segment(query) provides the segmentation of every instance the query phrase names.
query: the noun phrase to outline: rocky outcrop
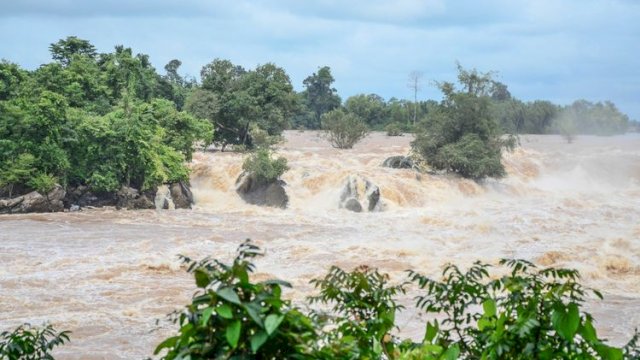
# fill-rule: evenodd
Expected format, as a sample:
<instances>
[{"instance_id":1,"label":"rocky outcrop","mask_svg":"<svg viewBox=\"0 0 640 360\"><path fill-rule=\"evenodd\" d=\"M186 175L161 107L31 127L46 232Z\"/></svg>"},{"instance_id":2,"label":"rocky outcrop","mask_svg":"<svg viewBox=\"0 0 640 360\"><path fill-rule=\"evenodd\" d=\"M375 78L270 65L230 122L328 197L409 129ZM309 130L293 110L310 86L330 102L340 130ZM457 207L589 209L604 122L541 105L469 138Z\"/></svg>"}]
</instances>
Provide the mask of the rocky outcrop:
<instances>
[{"instance_id":1,"label":"rocky outcrop","mask_svg":"<svg viewBox=\"0 0 640 360\"><path fill-rule=\"evenodd\" d=\"M64 208L71 209L77 210L88 207L95 207L114 206L119 209L181 209L183 208L190 209L193 203L193 195L187 183L180 182L160 186L156 189L144 191L140 191L131 187L122 186L118 192L94 192L89 187L82 185L70 188L64 199Z\"/></svg>"},{"instance_id":2,"label":"rocky outcrop","mask_svg":"<svg viewBox=\"0 0 640 360\"><path fill-rule=\"evenodd\" d=\"M64 200L65 208L78 208L93 207L116 206L117 202L116 194L111 192L92 192L88 186L81 185L76 187L70 187L68 190Z\"/></svg>"},{"instance_id":3,"label":"rocky outcrop","mask_svg":"<svg viewBox=\"0 0 640 360\"><path fill-rule=\"evenodd\" d=\"M193 194L190 188L187 183L182 182L178 182L169 185L170 193L172 199L176 209L191 209L193 202L194 204Z\"/></svg>"},{"instance_id":4,"label":"rocky outcrop","mask_svg":"<svg viewBox=\"0 0 640 360\"><path fill-rule=\"evenodd\" d=\"M414 167L414 162L409 156L403 156L393 156L386 159L384 161L382 164L383 167L386 167L398 169L410 169Z\"/></svg>"},{"instance_id":5,"label":"rocky outcrop","mask_svg":"<svg viewBox=\"0 0 640 360\"><path fill-rule=\"evenodd\" d=\"M122 186L116 194L117 201L116 206L117 209L155 209L155 204L153 200L155 199L155 191L147 191L141 192L134 188Z\"/></svg>"},{"instance_id":6,"label":"rocky outcrop","mask_svg":"<svg viewBox=\"0 0 640 360\"><path fill-rule=\"evenodd\" d=\"M31 192L24 195L9 199L0 200L0 214L22 213L41 212L55 212L64 210L64 205L63 201L65 197L66 193L63 187L57 184L49 193L43 195L36 191Z\"/></svg>"},{"instance_id":7,"label":"rocky outcrop","mask_svg":"<svg viewBox=\"0 0 640 360\"><path fill-rule=\"evenodd\" d=\"M351 211L357 212L368 211L368 212L380 210L381 206L380 201L380 191L379 187L363 177L352 175L347 178L340 196L340 208L344 208Z\"/></svg>"},{"instance_id":8,"label":"rocky outcrop","mask_svg":"<svg viewBox=\"0 0 640 360\"><path fill-rule=\"evenodd\" d=\"M270 183L267 183L260 181L251 173L247 172L242 172L236 181L236 191L242 198L246 202L250 204L264 206L283 208L287 207L289 199L284 187L286 183L280 179Z\"/></svg>"}]
</instances>

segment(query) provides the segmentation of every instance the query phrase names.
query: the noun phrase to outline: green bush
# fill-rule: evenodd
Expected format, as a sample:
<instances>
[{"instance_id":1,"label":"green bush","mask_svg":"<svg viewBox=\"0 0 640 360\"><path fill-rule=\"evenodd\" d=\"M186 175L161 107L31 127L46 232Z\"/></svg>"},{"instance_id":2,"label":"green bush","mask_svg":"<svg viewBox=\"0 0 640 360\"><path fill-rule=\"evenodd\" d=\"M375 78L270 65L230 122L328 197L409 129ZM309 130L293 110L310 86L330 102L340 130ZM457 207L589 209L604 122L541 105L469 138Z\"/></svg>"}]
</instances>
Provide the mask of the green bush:
<instances>
[{"instance_id":1,"label":"green bush","mask_svg":"<svg viewBox=\"0 0 640 360\"><path fill-rule=\"evenodd\" d=\"M7 331L0 333L0 359L5 360L50 360L54 359L50 352L56 347L68 342L70 332L67 331L57 332L50 324L40 328L25 324L20 326L11 332Z\"/></svg>"},{"instance_id":2,"label":"green bush","mask_svg":"<svg viewBox=\"0 0 640 360\"><path fill-rule=\"evenodd\" d=\"M309 345L316 336L311 320L292 307L290 301L282 299L282 287L291 287L288 283L277 280L269 280L255 283L250 280L250 274L256 267L249 261L260 254L259 248L247 241L239 247L237 255L232 264L225 264L217 260L207 258L200 261L194 261L186 257L182 257L183 261L194 276L199 292L195 294L190 305L185 308L175 320L180 326L179 335L164 340L155 350L156 355L167 349L162 359L246 359L253 358L266 359L303 358L311 352Z\"/></svg>"},{"instance_id":3,"label":"green bush","mask_svg":"<svg viewBox=\"0 0 640 360\"><path fill-rule=\"evenodd\" d=\"M389 123L389 124L385 126L386 135L389 136L402 136L403 134L403 127L401 124L397 123Z\"/></svg>"},{"instance_id":4,"label":"green bush","mask_svg":"<svg viewBox=\"0 0 640 360\"><path fill-rule=\"evenodd\" d=\"M51 191L55 186L58 180L57 178L51 175L45 173L41 173L31 178L28 183L29 185L41 194L45 195Z\"/></svg>"},{"instance_id":5,"label":"green bush","mask_svg":"<svg viewBox=\"0 0 640 360\"><path fill-rule=\"evenodd\" d=\"M490 98L479 90L485 88L488 84L475 84L479 81L484 82L491 81L473 76L469 79L461 77L470 83L462 83L469 90L456 92L452 83L442 83L440 87L445 96L441 104L428 114L426 118L418 125L416 137L412 144L413 150L424 158L433 169L453 172L465 177L478 180L487 177L501 177L506 174L501 161L501 155L504 148L511 149L515 144L512 137L504 138L501 130L489 107L490 103ZM469 74L462 70L460 74Z\"/></svg>"},{"instance_id":6,"label":"green bush","mask_svg":"<svg viewBox=\"0 0 640 360\"><path fill-rule=\"evenodd\" d=\"M630 349L615 348L607 345L597 336L592 316L580 309L589 291L601 299L602 295L598 292L584 288L577 282L579 275L577 271L568 269L537 269L535 265L523 260L503 260L499 263L507 267L509 274L492 281L488 264L477 263L464 273L454 265L447 266L443 272L443 280L431 280L410 270L410 276L427 294L417 297L417 306L430 314L444 315L444 319L439 323L436 319L429 326L438 330L439 344L457 344L465 358L480 359L623 359L625 352L629 353Z\"/></svg>"},{"instance_id":7,"label":"green bush","mask_svg":"<svg viewBox=\"0 0 640 360\"><path fill-rule=\"evenodd\" d=\"M8 190L7 192L10 199L13 195L13 190L15 185L24 184L30 179L33 172L34 172L35 158L34 156L28 153L22 153L13 161L8 160L0 165L2 165L2 170L0 170L0 188L7 186Z\"/></svg>"},{"instance_id":8,"label":"green bush","mask_svg":"<svg viewBox=\"0 0 640 360\"><path fill-rule=\"evenodd\" d=\"M336 109L327 113L322 116L322 122L325 133L332 146L341 149L351 149L357 142L366 137L369 132L369 130L365 122L357 116L351 113L347 113L341 109Z\"/></svg>"},{"instance_id":9,"label":"green bush","mask_svg":"<svg viewBox=\"0 0 640 360\"><path fill-rule=\"evenodd\" d=\"M302 312L281 297L282 287L291 287L287 282L272 280L255 283L251 281L250 274L255 268L249 260L261 254L260 249L248 241L241 245L232 265L208 258L198 262L182 257L199 288L192 301L174 320L180 325L179 335L166 339L156 348L156 354L168 349L164 358L219 359L386 359L390 360L485 359L635 359L639 353L638 334L623 348L611 347L598 337L590 314L580 309L589 293L602 297L600 293L583 287L576 281L580 278L575 270L550 268L538 269L531 263L521 260L501 260L500 265L508 270L507 276L497 277L490 275L491 265L479 263L464 271L453 265L445 266L441 280L434 280L409 270L409 279L425 292L417 298L417 307L425 311L431 320L426 323L424 339L418 342L393 336L396 312L401 309L396 296L404 294L410 282L390 286L388 276L364 265L349 273L334 266L325 277L310 281L321 293L308 298L309 306L321 302L327 311Z\"/></svg>"},{"instance_id":10,"label":"green bush","mask_svg":"<svg viewBox=\"0 0 640 360\"><path fill-rule=\"evenodd\" d=\"M243 170L253 174L258 182L269 183L277 180L288 170L287 161L285 157L272 158L271 151L265 148L257 150L249 155L244 161L243 166Z\"/></svg>"}]
</instances>

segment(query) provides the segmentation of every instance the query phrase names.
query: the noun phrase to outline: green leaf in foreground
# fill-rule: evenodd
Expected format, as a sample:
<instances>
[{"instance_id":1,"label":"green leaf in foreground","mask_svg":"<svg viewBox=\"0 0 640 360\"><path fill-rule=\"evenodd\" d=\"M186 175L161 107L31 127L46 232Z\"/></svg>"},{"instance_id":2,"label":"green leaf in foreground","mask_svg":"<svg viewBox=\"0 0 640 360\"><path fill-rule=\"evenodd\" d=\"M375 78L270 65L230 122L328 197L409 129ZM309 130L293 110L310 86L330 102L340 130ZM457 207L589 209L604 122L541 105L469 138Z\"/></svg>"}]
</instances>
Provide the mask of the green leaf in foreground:
<instances>
[{"instance_id":1,"label":"green leaf in foreground","mask_svg":"<svg viewBox=\"0 0 640 360\"><path fill-rule=\"evenodd\" d=\"M235 320L227 329L225 335L227 341L232 348L236 348L240 337L241 329L241 324L240 320Z\"/></svg>"}]
</instances>

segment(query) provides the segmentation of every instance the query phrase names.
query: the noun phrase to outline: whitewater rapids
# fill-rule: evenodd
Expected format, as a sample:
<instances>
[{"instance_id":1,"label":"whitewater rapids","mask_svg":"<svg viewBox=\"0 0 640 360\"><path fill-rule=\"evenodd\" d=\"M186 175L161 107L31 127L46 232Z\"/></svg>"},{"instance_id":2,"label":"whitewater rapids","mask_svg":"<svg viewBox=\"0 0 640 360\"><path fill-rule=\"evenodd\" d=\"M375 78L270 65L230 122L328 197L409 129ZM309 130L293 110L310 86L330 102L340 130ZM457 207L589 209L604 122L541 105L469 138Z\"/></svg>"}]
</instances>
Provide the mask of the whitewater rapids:
<instances>
[{"instance_id":1,"label":"whitewater rapids","mask_svg":"<svg viewBox=\"0 0 640 360\"><path fill-rule=\"evenodd\" d=\"M72 330L71 342L54 352L61 359L140 359L150 356L158 343L176 328L158 319L187 303L196 285L180 266L176 254L199 258L210 255L230 261L239 242L249 237L266 250L266 256L258 260L258 279L275 277L291 281L295 287L285 295L298 302L313 291L307 281L325 274L331 264L350 269L363 263L391 274L393 281L403 281L408 268L436 277L449 261L464 267L477 260L493 263L504 257L528 259L542 266L561 266L579 269L585 285L602 290L606 300L588 302L600 334L620 346L640 323L640 134L609 137L580 136L570 145L558 136L522 136L520 148L503 156L509 177L480 184L450 176L438 176L380 167L384 158L409 152L411 137L388 137L381 133L374 133L350 150L334 150L318 132L287 132L277 154L287 158L291 169L283 176L291 204L284 210L246 205L234 192L234 183L241 170L243 154L211 152L195 154L192 165L192 187L197 204L193 210L157 211L122 211L99 209L71 213L0 215L0 331L14 328L25 321L36 325L48 320L58 329ZM353 213L337 208L345 178L353 174L364 177L380 187L383 212ZM424 320L412 306L414 291L403 300L408 309L398 317L402 334L421 336Z\"/></svg>"}]
</instances>

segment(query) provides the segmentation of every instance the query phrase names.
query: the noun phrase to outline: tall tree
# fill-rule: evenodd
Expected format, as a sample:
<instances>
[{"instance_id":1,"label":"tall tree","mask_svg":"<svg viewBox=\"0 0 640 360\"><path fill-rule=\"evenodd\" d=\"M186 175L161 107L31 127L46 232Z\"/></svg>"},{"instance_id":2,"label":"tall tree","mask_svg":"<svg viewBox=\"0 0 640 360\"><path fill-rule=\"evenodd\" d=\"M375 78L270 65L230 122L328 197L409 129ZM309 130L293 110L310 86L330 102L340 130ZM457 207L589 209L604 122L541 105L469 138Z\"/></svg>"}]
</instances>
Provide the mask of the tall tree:
<instances>
[{"instance_id":1,"label":"tall tree","mask_svg":"<svg viewBox=\"0 0 640 360\"><path fill-rule=\"evenodd\" d=\"M371 128L382 128L388 121L386 109L386 104L383 98L376 94L360 94L349 97L345 102L345 107L348 112L358 116Z\"/></svg>"},{"instance_id":2,"label":"tall tree","mask_svg":"<svg viewBox=\"0 0 640 360\"><path fill-rule=\"evenodd\" d=\"M321 119L322 115L340 106L341 100L337 94L337 90L331 86L335 80L331 73L330 67L324 66L319 69L317 73L312 74L302 82L305 87L303 94L307 108L313 113L315 123L312 127L317 129L322 128L322 123Z\"/></svg>"},{"instance_id":3,"label":"tall tree","mask_svg":"<svg viewBox=\"0 0 640 360\"><path fill-rule=\"evenodd\" d=\"M53 59L65 66L69 65L74 55L83 55L94 59L96 55L96 48L88 41L74 36L70 36L65 39L62 39L55 43L51 44L49 48Z\"/></svg>"}]
</instances>

